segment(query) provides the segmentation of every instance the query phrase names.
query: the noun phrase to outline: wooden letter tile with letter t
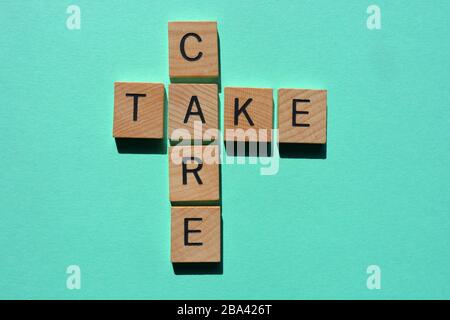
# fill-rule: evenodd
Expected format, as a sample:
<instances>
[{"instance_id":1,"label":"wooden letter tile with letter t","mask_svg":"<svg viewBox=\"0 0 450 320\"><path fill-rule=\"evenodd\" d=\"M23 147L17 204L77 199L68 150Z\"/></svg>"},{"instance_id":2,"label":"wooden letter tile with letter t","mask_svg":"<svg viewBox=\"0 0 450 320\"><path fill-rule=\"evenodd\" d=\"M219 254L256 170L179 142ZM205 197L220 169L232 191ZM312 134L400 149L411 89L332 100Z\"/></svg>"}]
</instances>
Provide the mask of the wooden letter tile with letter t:
<instances>
[{"instance_id":1,"label":"wooden letter tile with letter t","mask_svg":"<svg viewBox=\"0 0 450 320\"><path fill-rule=\"evenodd\" d=\"M171 259L172 263L202 262L217 263L221 261L221 213L220 207L216 206L209 207L207 206L194 206L192 207L172 207L171 218Z\"/></svg>"},{"instance_id":2,"label":"wooden letter tile with letter t","mask_svg":"<svg viewBox=\"0 0 450 320\"><path fill-rule=\"evenodd\" d=\"M164 135L164 85L160 83L117 82L114 83L114 113L113 136L116 138L135 138L162 139Z\"/></svg>"}]
</instances>

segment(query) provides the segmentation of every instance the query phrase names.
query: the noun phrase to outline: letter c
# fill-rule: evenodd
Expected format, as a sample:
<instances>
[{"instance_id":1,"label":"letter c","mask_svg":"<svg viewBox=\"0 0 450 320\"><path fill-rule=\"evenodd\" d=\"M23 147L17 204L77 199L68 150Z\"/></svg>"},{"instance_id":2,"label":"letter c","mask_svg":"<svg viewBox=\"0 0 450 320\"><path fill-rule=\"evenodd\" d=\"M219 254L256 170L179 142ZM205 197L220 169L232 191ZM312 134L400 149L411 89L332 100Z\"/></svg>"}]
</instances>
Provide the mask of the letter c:
<instances>
[{"instance_id":1,"label":"letter c","mask_svg":"<svg viewBox=\"0 0 450 320\"><path fill-rule=\"evenodd\" d=\"M202 40L200 36L198 34L194 33L186 33L182 38L180 42L180 50L182 57L188 61L195 61L199 60L202 56L204 54L200 51L195 57L190 57L186 54L185 49L185 43L188 37L195 37L198 42L202 42Z\"/></svg>"}]
</instances>

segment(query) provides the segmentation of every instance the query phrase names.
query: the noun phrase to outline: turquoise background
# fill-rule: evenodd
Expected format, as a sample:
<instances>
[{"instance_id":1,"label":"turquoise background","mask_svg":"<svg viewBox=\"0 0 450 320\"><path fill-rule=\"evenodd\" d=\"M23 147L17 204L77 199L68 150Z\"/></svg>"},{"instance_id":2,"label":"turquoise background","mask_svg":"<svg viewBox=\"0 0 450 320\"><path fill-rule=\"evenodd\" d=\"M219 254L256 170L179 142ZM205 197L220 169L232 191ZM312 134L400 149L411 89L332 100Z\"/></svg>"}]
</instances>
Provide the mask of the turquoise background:
<instances>
[{"instance_id":1,"label":"turquoise background","mask_svg":"<svg viewBox=\"0 0 450 320\"><path fill-rule=\"evenodd\" d=\"M1 1L0 6L0 220L0 298L149 298L153 299L300 298L450 298L450 175L449 171L450 65L450 1L202 1ZM328 136L327 159L281 159L278 175L261 177L259 165L226 165L222 166L224 262L222 275L175 275L170 262L170 210L168 188L168 156L164 154L118 154L112 134L113 81L140 81L169 83L167 25L168 20L217 20L220 35L222 92L225 86L324 88L328 90ZM66 268L73 263L81 267L82 290L66 290ZM81 30L66 29L66 7L72 3L81 7ZM382 290L368 290L366 268L373 263L382 269ZM382 30L368 30L366 8L374 3L381 7Z\"/></svg>"}]
</instances>

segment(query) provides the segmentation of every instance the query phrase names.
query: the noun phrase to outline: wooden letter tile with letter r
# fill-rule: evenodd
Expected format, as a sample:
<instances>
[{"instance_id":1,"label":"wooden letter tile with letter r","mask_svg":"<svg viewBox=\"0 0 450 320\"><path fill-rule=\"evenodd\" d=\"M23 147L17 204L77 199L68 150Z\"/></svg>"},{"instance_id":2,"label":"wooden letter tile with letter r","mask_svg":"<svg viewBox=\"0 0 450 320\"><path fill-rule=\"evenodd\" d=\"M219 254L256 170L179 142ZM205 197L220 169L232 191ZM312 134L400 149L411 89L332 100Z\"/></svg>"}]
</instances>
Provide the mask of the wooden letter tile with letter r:
<instances>
[{"instance_id":1,"label":"wooden letter tile with letter r","mask_svg":"<svg viewBox=\"0 0 450 320\"><path fill-rule=\"evenodd\" d=\"M170 201L174 204L186 204L193 205L199 203L217 204L220 200L220 166L219 162L220 158L219 151L219 147L213 144L202 146L172 146L169 150L169 173L170 195Z\"/></svg>"}]
</instances>

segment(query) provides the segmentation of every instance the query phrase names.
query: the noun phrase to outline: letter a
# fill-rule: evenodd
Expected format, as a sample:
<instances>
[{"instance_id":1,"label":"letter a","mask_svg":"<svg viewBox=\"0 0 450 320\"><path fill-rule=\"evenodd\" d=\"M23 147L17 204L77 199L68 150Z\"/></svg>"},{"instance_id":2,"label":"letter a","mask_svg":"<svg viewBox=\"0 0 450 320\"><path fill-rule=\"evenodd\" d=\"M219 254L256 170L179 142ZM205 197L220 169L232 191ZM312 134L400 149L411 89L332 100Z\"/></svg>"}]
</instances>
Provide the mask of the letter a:
<instances>
[{"instance_id":1,"label":"letter a","mask_svg":"<svg viewBox=\"0 0 450 320\"><path fill-rule=\"evenodd\" d=\"M367 279L366 284L368 289L370 290L377 289L381 289L381 270L379 266L377 265L371 265L367 267L367 274L369 274L369 276Z\"/></svg>"},{"instance_id":2,"label":"letter a","mask_svg":"<svg viewBox=\"0 0 450 320\"><path fill-rule=\"evenodd\" d=\"M379 6L375 5L370 5L367 9L367 14L371 14L370 15L367 19L367 28L370 30L377 30L381 29L381 11Z\"/></svg>"}]
</instances>

